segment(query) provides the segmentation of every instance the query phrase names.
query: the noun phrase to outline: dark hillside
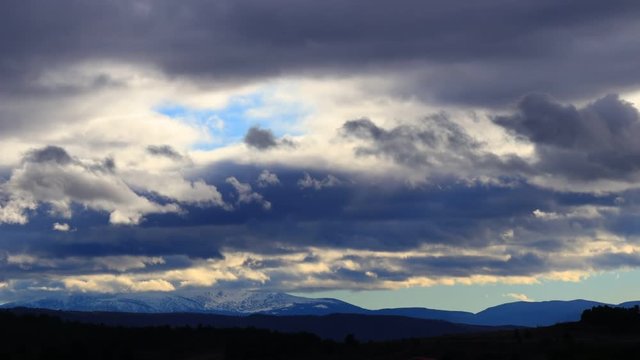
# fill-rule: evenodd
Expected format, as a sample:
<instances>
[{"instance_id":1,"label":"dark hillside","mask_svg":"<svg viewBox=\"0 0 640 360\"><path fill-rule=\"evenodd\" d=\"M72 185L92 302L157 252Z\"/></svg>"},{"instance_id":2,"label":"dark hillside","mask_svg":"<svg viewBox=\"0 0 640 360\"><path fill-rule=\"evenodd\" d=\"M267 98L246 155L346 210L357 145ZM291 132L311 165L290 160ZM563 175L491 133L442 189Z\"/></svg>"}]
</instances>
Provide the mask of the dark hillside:
<instances>
[{"instance_id":1,"label":"dark hillside","mask_svg":"<svg viewBox=\"0 0 640 360\"><path fill-rule=\"evenodd\" d=\"M324 339L341 340L351 333L361 340L392 340L415 337L427 337L451 334L472 333L495 330L500 328L450 323L439 320L418 319L400 316L378 316L354 314L336 314L321 316L282 316L264 315L234 316L207 314L187 313L152 314L142 313L76 312L19 308L6 310L17 314L48 315L75 322L116 326L138 327L155 326L170 326L174 327L187 326L195 327L200 326L206 326L220 328L246 328L251 327L288 333L303 332L312 333Z\"/></svg>"},{"instance_id":2,"label":"dark hillside","mask_svg":"<svg viewBox=\"0 0 640 360\"><path fill-rule=\"evenodd\" d=\"M457 360L488 359L494 360L583 359L595 360L602 359L631 360L640 358L640 326L636 309L620 309L598 307L584 312L581 322L566 323L544 328L525 328L424 338L418 338L381 342L368 342L350 334L340 341L326 340L310 333L283 333L252 328L172 327L168 326L140 327L111 326L67 321L55 316L42 314L18 314L8 311L0 312L0 359L187 359L334 359L411 360L424 359Z\"/></svg>"}]
</instances>

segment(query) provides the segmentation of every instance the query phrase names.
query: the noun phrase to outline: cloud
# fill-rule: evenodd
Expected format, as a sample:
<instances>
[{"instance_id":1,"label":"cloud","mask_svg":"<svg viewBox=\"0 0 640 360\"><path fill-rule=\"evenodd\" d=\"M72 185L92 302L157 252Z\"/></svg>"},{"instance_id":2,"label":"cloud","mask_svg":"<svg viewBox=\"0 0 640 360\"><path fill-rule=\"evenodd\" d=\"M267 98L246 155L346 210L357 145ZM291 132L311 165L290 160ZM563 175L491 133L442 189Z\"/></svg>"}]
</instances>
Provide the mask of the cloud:
<instances>
[{"instance_id":1,"label":"cloud","mask_svg":"<svg viewBox=\"0 0 640 360\"><path fill-rule=\"evenodd\" d=\"M260 150L266 150L274 148L281 146L294 146L294 144L291 140L287 139L276 139L274 135L271 130L258 128L260 127L252 126L247 132L244 138L244 143L248 146Z\"/></svg>"},{"instance_id":2,"label":"cloud","mask_svg":"<svg viewBox=\"0 0 640 360\"><path fill-rule=\"evenodd\" d=\"M640 115L635 107L630 103L621 99L616 95L608 95L581 107L570 105L564 105L545 95L533 94L524 97L518 106L518 110L515 114L495 117L494 121L522 139L534 143L537 160L534 164L535 170L540 176L557 177L584 182L593 182L603 180L630 182L638 178L640 154L640 146L635 139L640 135Z\"/></svg>"},{"instance_id":3,"label":"cloud","mask_svg":"<svg viewBox=\"0 0 640 360\"><path fill-rule=\"evenodd\" d=\"M216 188L201 181L189 182L176 173L155 174L147 172L134 176L130 173L117 173L113 159L98 160L73 158L62 148L54 146L48 146L29 151L25 156L20 167L13 170L10 179L1 186L4 201L0 207L0 218L1 222L25 224L28 220L27 212L37 209L40 203L44 203L51 207L51 214L67 218L72 217L72 204L79 204L89 209L108 212L111 224L139 224L145 214L156 213L176 213L181 211L180 205L173 203L161 204L137 193L135 189L156 193L169 199L185 203L214 206L227 207Z\"/></svg>"},{"instance_id":4,"label":"cloud","mask_svg":"<svg viewBox=\"0 0 640 360\"><path fill-rule=\"evenodd\" d=\"M27 211L32 211L37 209L37 204L35 200L13 196L7 196L5 194L4 200L0 208L0 223L15 224L26 224L28 221L28 216Z\"/></svg>"},{"instance_id":5,"label":"cloud","mask_svg":"<svg viewBox=\"0 0 640 360\"><path fill-rule=\"evenodd\" d=\"M281 184L279 179L277 175L267 170L263 170L259 175L256 181L259 187L265 187L279 185Z\"/></svg>"},{"instance_id":6,"label":"cloud","mask_svg":"<svg viewBox=\"0 0 640 360\"><path fill-rule=\"evenodd\" d=\"M439 183L444 179L473 182L477 181L499 183L508 183L510 179L516 179L528 176L531 171L531 166L523 157L510 152L499 155L492 151L491 147L471 136L465 128L453 120L448 113L441 112L413 120L395 121L393 126L385 129L367 118L346 121L338 131L341 137L350 143L356 157L367 159L373 158L379 161L374 166L391 163L400 166L387 171L393 173L382 176L392 176L394 172L404 175L406 181L420 183Z\"/></svg>"},{"instance_id":7,"label":"cloud","mask_svg":"<svg viewBox=\"0 0 640 360\"><path fill-rule=\"evenodd\" d=\"M303 178L299 179L297 183L299 188L304 189L311 188L316 190L320 190L324 188L329 188L341 185L343 182L333 175L329 174L323 179L317 179L312 177L309 173L305 172Z\"/></svg>"},{"instance_id":8,"label":"cloud","mask_svg":"<svg viewBox=\"0 0 640 360\"><path fill-rule=\"evenodd\" d=\"M128 256L103 256L92 259L96 265L103 267L107 270L115 270L121 272L123 272L135 269L144 269L151 265L165 264L165 259L161 257Z\"/></svg>"},{"instance_id":9,"label":"cloud","mask_svg":"<svg viewBox=\"0 0 640 360\"><path fill-rule=\"evenodd\" d=\"M184 175L179 171L165 169L155 172L132 169L133 170L123 171L122 176L133 189L152 193L158 196L185 204L189 204L206 207L211 206L229 209L218 189L214 185L208 184L202 179L194 180L185 179Z\"/></svg>"},{"instance_id":10,"label":"cloud","mask_svg":"<svg viewBox=\"0 0 640 360\"><path fill-rule=\"evenodd\" d=\"M167 280L178 292L189 287L224 286L249 286L280 290L363 289L393 289L411 286L499 283L530 284L548 279L578 281L595 271L638 266L637 245L627 239L617 227L621 218L638 214L631 193L625 193L625 202L619 201L620 194L610 196L560 193L521 182L508 187L481 183L453 183L416 187L391 183L346 182L324 191L310 191L297 185L300 169L277 168L282 185L263 188L265 195L254 192L250 185L230 176L227 183L236 195L232 212L220 207L183 206L190 216L150 213L140 227L110 227L98 224L81 226L52 243L49 238L38 237L38 229L27 225L22 233L27 242L17 243L9 228L0 227L0 246L12 261L0 265L5 278L50 288L61 287L77 291L140 291L141 287L124 280L125 275L134 284L151 280ZM260 167L239 167L226 169L248 179L256 179L264 170ZM267 212L262 211L266 196L275 205ZM552 218L534 215L536 211L546 214L557 214ZM33 283L43 275L49 280ZM242 206L252 203L259 207Z\"/></svg>"},{"instance_id":11,"label":"cloud","mask_svg":"<svg viewBox=\"0 0 640 360\"><path fill-rule=\"evenodd\" d=\"M519 293L508 293L503 295L506 297L507 297L520 301L527 301L525 302L534 301L527 296L527 295Z\"/></svg>"},{"instance_id":12,"label":"cloud","mask_svg":"<svg viewBox=\"0 0 640 360\"><path fill-rule=\"evenodd\" d=\"M261 129L257 127L251 127L245 136L244 141L248 146L253 147L260 150L264 150L278 146L276 140L273 134L270 130Z\"/></svg>"},{"instance_id":13,"label":"cloud","mask_svg":"<svg viewBox=\"0 0 640 360\"><path fill-rule=\"evenodd\" d=\"M71 228L69 224L65 223L61 223L55 222L53 225L53 230L61 232L67 232L71 230Z\"/></svg>"},{"instance_id":14,"label":"cloud","mask_svg":"<svg viewBox=\"0 0 640 360\"><path fill-rule=\"evenodd\" d=\"M460 126L449 120L446 114L442 113L428 117L422 121L415 124L400 125L389 130L381 128L367 118L346 121L341 129L344 136L365 140L368 145L356 147L356 154L363 156L387 156L399 163L410 166L421 165L437 165L450 159L463 158L463 160L473 157L474 153L479 150L480 144L468 135Z\"/></svg>"},{"instance_id":15,"label":"cloud","mask_svg":"<svg viewBox=\"0 0 640 360\"><path fill-rule=\"evenodd\" d=\"M61 165L66 165L71 163L72 159L63 148L58 147L49 145L41 149L36 149L29 151L25 157L24 161L34 163L45 163L52 162Z\"/></svg>"},{"instance_id":16,"label":"cloud","mask_svg":"<svg viewBox=\"0 0 640 360\"><path fill-rule=\"evenodd\" d=\"M36 208L38 203L45 203L51 206L52 213L67 218L71 216L71 203L78 203L95 210L109 212L111 224L138 224L144 214L150 213L177 212L179 207L173 204L161 205L136 194L126 183L101 162L72 159L63 148L49 146L30 151L23 160L22 167L14 170L9 180L1 186L3 191L8 198L2 206L5 222L25 223L27 219L24 211Z\"/></svg>"},{"instance_id":17,"label":"cloud","mask_svg":"<svg viewBox=\"0 0 640 360\"><path fill-rule=\"evenodd\" d=\"M532 213L534 217L541 219L547 220L572 219L594 219L603 218L609 214L615 214L620 210L614 206L590 206L581 206L565 209L565 211L560 213L556 212L546 212L536 208Z\"/></svg>"},{"instance_id":18,"label":"cloud","mask_svg":"<svg viewBox=\"0 0 640 360\"><path fill-rule=\"evenodd\" d=\"M531 146L531 153L521 152L496 153L495 144L479 141L463 125L464 121L453 119L447 112L431 115L417 121L397 121L391 127L381 127L368 118L346 121L338 132L350 143L356 156L363 158L375 158L401 165L405 172L419 173L428 182L438 182L445 178L473 181L479 180L505 184L511 179L524 179L539 186L572 191L616 191L633 188L639 176L640 147L634 139L640 134L640 114L634 105L616 95L608 95L579 107L572 105L564 105L546 95L533 94L523 97L514 113L501 115L489 115L493 122L508 132L504 136L520 146Z\"/></svg>"},{"instance_id":19,"label":"cloud","mask_svg":"<svg viewBox=\"0 0 640 360\"><path fill-rule=\"evenodd\" d=\"M63 278L62 282L66 289L75 291L84 292L118 293L123 292L138 292L161 291L171 291L175 290L174 286L166 280L160 279L137 280L125 275L95 275Z\"/></svg>"},{"instance_id":20,"label":"cloud","mask_svg":"<svg viewBox=\"0 0 640 360\"><path fill-rule=\"evenodd\" d=\"M497 0L489 0L479 4L433 1L407 1L397 5L378 0L366 2L367 12L362 1L345 4L279 0L269 6L255 0L238 2L227 0L215 3L159 1L147 4L147 11L140 11L136 4L120 0L106 4L81 4L71 1L34 7L31 1L3 3L2 33L25 34L15 38L3 37L0 49L8 60L0 69L7 93L50 93L54 91L77 92L119 86L120 80L106 75L46 82L47 86L32 80L45 68L71 62L95 59L118 59L130 63L145 63L172 76L186 76L196 81L207 79L236 81L288 74L314 74L366 72L375 69L401 73L397 91L409 91L447 102L492 104L498 102L504 103L526 92L555 90L563 96L576 97L588 96L615 87L633 86L639 80L633 71L633 49L638 49L636 16L640 10L636 3L620 0L607 7L597 1L563 4L548 0L507 3Z\"/></svg>"},{"instance_id":21,"label":"cloud","mask_svg":"<svg viewBox=\"0 0 640 360\"><path fill-rule=\"evenodd\" d=\"M584 102L603 93L634 90L640 83L636 68L639 5L632 2L485 1L481 3L428 1L346 3L278 0L268 5L256 0L204 2L162 0L140 4L122 0L105 3L67 1L39 4L28 1L0 3L0 80L0 179L0 267L5 285L81 291L142 291L231 284L287 289L378 288L478 283L534 283L543 279L578 280L600 270L637 267L638 165L638 110L614 94L588 103ZM179 104L188 110L182 117L165 104ZM279 134L296 133L294 141ZM553 92L555 99L539 92Z\"/></svg>"},{"instance_id":22,"label":"cloud","mask_svg":"<svg viewBox=\"0 0 640 360\"><path fill-rule=\"evenodd\" d=\"M146 149L150 154L158 156L163 156L169 158L173 160L181 160L183 157L174 148L169 145L149 145Z\"/></svg>"},{"instance_id":23,"label":"cloud","mask_svg":"<svg viewBox=\"0 0 640 360\"><path fill-rule=\"evenodd\" d=\"M262 283L268 280L267 276L261 272L246 268L242 265L246 255L229 253L224 259L209 259L192 263L189 267L164 270L153 269L148 272L139 272L120 274L107 274L103 273L82 275L56 276L56 281L61 282L66 289L71 291L113 293L126 292L173 291L177 289L196 287L209 287L213 285L226 282L243 281ZM163 263L162 259L148 259L124 258L127 268L117 268L118 271L131 270L129 263L133 262L138 268L144 268L148 264ZM123 258L115 258L120 265Z\"/></svg>"},{"instance_id":24,"label":"cloud","mask_svg":"<svg viewBox=\"0 0 640 360\"><path fill-rule=\"evenodd\" d=\"M271 210L271 202L267 201L262 195L256 192L253 192L251 185L247 183L242 183L234 177L230 177L225 180L229 184L236 190L237 196L237 204L244 203L244 204L255 203L260 204L264 210Z\"/></svg>"}]
</instances>

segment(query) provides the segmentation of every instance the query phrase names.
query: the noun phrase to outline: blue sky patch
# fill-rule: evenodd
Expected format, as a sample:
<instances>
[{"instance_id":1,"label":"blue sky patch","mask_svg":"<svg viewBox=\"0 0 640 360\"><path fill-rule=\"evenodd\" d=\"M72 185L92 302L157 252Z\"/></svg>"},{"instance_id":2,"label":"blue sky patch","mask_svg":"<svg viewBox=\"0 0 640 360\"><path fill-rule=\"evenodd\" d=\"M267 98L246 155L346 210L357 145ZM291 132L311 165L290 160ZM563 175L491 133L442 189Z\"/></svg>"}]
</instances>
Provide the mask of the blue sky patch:
<instances>
[{"instance_id":1,"label":"blue sky patch","mask_svg":"<svg viewBox=\"0 0 640 360\"><path fill-rule=\"evenodd\" d=\"M286 135L299 136L302 132L296 124L302 119L310 114L312 110L308 105L299 102L285 101L274 97L274 89L270 88L246 95L232 96L225 107L217 109L213 108L200 108L190 107L177 103L167 102L156 107L154 111L170 118L185 122L207 132L211 138L207 141L195 144L193 149L202 150L209 150L226 146L241 141L249 128L253 126L258 126L269 129L278 137Z\"/></svg>"}]
</instances>

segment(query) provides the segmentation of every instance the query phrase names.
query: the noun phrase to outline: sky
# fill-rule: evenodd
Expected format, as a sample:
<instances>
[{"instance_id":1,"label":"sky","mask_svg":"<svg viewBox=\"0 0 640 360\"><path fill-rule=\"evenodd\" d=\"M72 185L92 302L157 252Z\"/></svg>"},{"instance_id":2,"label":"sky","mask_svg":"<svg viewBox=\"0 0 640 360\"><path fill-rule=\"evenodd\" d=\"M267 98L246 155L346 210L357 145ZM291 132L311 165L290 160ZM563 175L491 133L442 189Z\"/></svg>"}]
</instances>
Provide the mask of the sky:
<instances>
[{"instance_id":1,"label":"sky","mask_svg":"<svg viewBox=\"0 0 640 360\"><path fill-rule=\"evenodd\" d=\"M369 308L414 306L475 311L508 301L586 298L613 303L640 299L640 42L640 2L627 0L514 0L448 1L171 0L48 1L10 0L0 2L0 302L57 293L181 292L212 289L280 291L314 297L335 297Z\"/></svg>"}]
</instances>

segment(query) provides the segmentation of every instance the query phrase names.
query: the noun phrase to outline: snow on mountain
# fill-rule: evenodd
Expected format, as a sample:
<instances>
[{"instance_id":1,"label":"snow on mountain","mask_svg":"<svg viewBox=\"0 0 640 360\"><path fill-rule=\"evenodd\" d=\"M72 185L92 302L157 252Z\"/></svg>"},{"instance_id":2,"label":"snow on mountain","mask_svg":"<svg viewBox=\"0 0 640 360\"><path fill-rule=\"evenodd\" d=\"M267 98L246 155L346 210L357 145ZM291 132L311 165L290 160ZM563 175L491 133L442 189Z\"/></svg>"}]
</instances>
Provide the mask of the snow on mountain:
<instances>
[{"instance_id":1,"label":"snow on mountain","mask_svg":"<svg viewBox=\"0 0 640 360\"><path fill-rule=\"evenodd\" d=\"M107 294L60 294L50 295L40 298L12 302L1 305L5 308L14 307L23 307L79 311L106 311L152 313L193 312L210 313L236 315L244 315L256 313L284 315L318 315L343 312L356 313L361 313L365 310L341 301L333 299L314 299L295 296L284 293L240 290L221 290L197 293L177 294L155 292L151 293Z\"/></svg>"}]
</instances>

